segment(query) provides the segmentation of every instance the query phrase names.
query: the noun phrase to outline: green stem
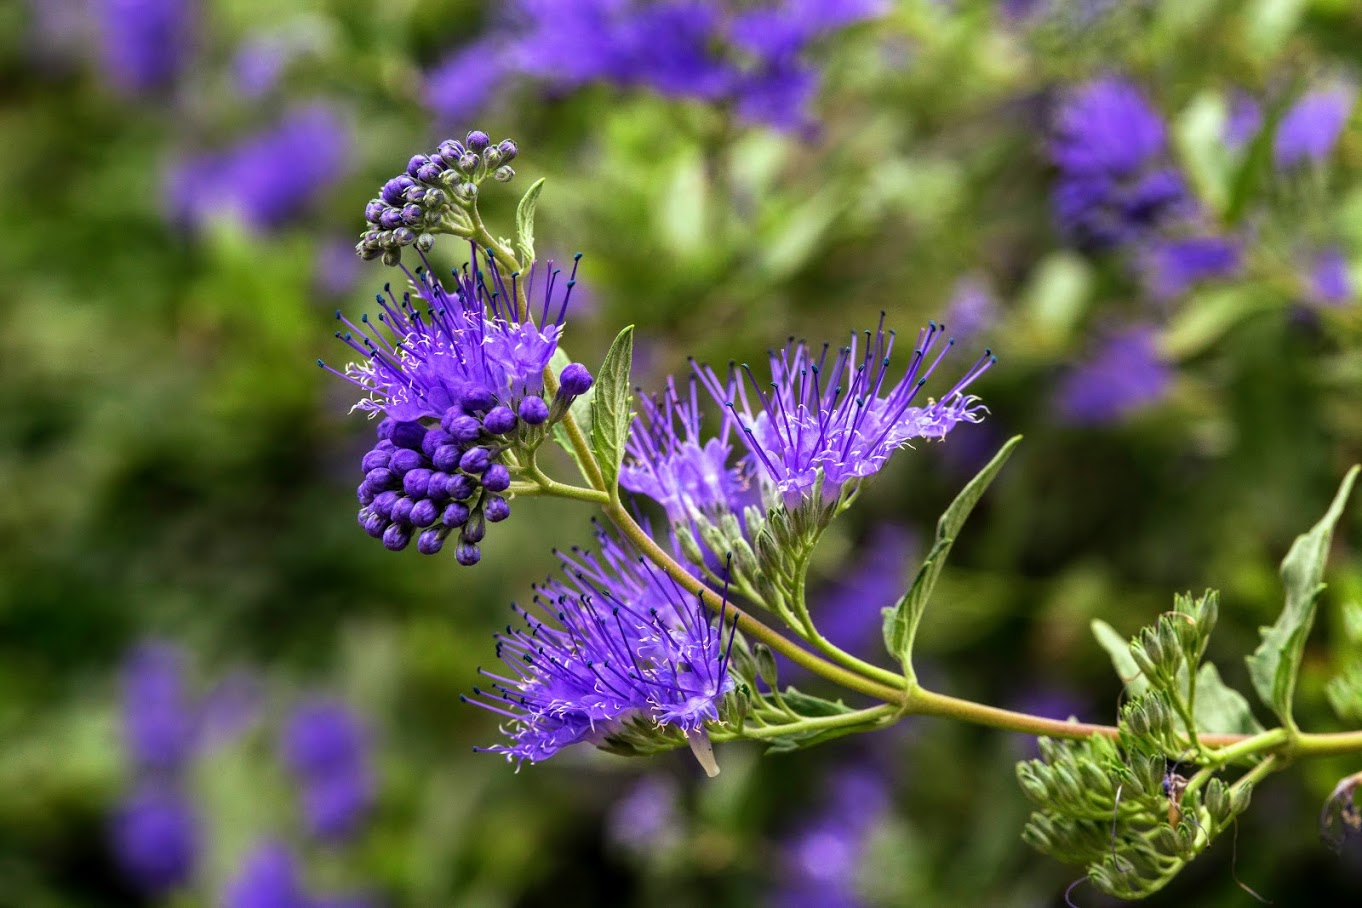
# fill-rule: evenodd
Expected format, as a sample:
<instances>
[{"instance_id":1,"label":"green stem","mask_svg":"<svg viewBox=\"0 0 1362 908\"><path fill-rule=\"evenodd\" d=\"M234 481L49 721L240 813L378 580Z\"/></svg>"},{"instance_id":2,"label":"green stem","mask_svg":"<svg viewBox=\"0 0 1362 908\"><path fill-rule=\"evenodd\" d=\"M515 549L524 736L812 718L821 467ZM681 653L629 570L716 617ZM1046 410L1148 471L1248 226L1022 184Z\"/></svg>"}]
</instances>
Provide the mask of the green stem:
<instances>
[{"instance_id":1,"label":"green stem","mask_svg":"<svg viewBox=\"0 0 1362 908\"><path fill-rule=\"evenodd\" d=\"M793 733L863 725L883 719L890 719L897 713L897 707L887 704L835 715L802 718L796 721L782 724L766 725L754 728L746 728L743 732L732 734L731 739L753 739L776 738ZM716 740L725 740L729 737L715 735Z\"/></svg>"},{"instance_id":2,"label":"green stem","mask_svg":"<svg viewBox=\"0 0 1362 908\"><path fill-rule=\"evenodd\" d=\"M1298 756L1320 756L1350 754L1362 751L1362 730L1353 732L1314 734L1300 734L1295 740L1292 752Z\"/></svg>"}]
</instances>

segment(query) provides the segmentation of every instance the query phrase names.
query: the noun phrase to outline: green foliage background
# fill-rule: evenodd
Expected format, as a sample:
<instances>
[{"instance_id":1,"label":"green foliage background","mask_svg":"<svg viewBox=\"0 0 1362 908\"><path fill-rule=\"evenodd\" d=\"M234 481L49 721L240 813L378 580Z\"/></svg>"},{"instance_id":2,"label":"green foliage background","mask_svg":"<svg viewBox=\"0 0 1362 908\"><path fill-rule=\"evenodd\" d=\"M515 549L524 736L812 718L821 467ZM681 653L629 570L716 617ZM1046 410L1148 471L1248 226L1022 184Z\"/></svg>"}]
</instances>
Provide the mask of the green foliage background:
<instances>
[{"instance_id":1,"label":"green foliage background","mask_svg":"<svg viewBox=\"0 0 1362 908\"><path fill-rule=\"evenodd\" d=\"M1099 617L1126 635L1171 606L1174 590L1222 589L1221 623L1210 653L1233 686L1250 689L1242 661L1281 606L1276 566L1293 537L1315 522L1347 467L1362 458L1362 317L1355 305L1319 313L1301 306L1293 239L1321 232L1362 253L1362 134L1350 128L1317 187L1236 182L1217 139L1231 88L1287 94L1362 64L1362 9L1347 0L1133 2L1091 23L1018 27L985 2L902 2L885 21L853 30L823 50L829 77L814 135L735 128L717 111L599 87L553 98L512 86L473 121L436 125L420 104L418 70L474 36L492 10L439 0L217 0L208 5L205 44L178 100L118 98L79 56L53 62L31 40L22 3L0 10L0 708L0 906L138 905L107 858L107 813L127 782L116 724L116 667L130 645L150 635L182 642L208 679L245 665L268 679L277 709L293 690L337 689L367 715L378 738L382 807L355 855L318 857L315 874L378 881L396 906L755 905L769 888L783 834L816 806L827 769L870 754L894 779L897 807L863 857L867 905L1053 905L1076 872L1029 851L1017 837L1027 810L1011 771L1027 742L938 720L769 760L738 744L720 747L721 777L707 782L685 752L644 761L576 751L520 772L470 747L495 737L494 717L460 704L514 598L551 567L550 547L589 540L588 513L561 502L526 502L493 534L478 568L381 549L354 526L353 474L372 427L347 413L351 395L312 362L337 358L331 310L361 308L388 276L373 262L341 299L318 288L318 256L358 233L364 201L416 151L474 126L520 142L517 181L488 203L506 234L517 192L544 175L536 245L561 256L580 250L591 308L568 327L573 356L596 364L621 325L636 324L635 382L648 389L697 358L749 360L790 334L834 341L884 312L903 333L942 313L962 275L985 280L1002 311L985 338L1001 361L977 387L994 413L984 432L1027 436L959 538L917 638L919 671L937 689L1010 706L1045 688L1071 692L1091 722L1114 718L1119 684L1086 628ZM1056 422L1050 404L1054 381L1110 320L1152 311L1125 263L1066 250L1051 221L1044 116L1062 86L1112 69L1136 77L1171 120L1175 149L1202 196L1227 217L1254 211L1254 256L1279 266L1266 277L1200 289L1162 315L1161 343L1180 365L1169 400L1114 427L1081 431ZM243 131L295 98L338 100L354 112L356 167L301 224L260 236L225 221L195 236L166 225L160 180L169 155ZM1316 812L1339 776L1360 767L1342 758L1312 763L1263 785L1237 836L1237 876L1279 904L1335 903L1362 890L1362 852L1333 856L1317 842ZM201 905L255 835L296 826L267 732L211 755L194 780L215 829ZM956 436L897 460L819 551L818 574L835 576L877 522L896 521L924 537L981 460ZM1322 692L1340 658L1340 604L1362 594L1356 514L1345 516L1297 697L1302 728L1340 730ZM643 772L665 772L683 783L688 817L673 848L642 861L613 849L601 830L608 806ZM319 35L319 50L289 69L284 89L257 106L234 98L222 69L238 39L299 22ZM1153 903L1243 906L1224 841Z\"/></svg>"}]
</instances>

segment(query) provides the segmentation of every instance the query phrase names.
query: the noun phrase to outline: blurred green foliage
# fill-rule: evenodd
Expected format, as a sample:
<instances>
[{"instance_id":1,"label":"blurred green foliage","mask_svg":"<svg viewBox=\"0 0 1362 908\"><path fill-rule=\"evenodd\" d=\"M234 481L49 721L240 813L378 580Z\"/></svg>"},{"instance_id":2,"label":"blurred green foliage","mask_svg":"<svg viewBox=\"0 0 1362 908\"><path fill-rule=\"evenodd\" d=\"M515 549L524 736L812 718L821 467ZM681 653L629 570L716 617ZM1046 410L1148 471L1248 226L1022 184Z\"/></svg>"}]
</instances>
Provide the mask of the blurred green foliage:
<instances>
[{"instance_id":1,"label":"blurred green foliage","mask_svg":"<svg viewBox=\"0 0 1362 908\"><path fill-rule=\"evenodd\" d=\"M112 93L85 57L44 49L22 4L0 9L0 276L0 873L0 904L36 908L139 904L107 858L107 814L126 781L116 721L116 667L129 645L149 635L182 641L208 677L248 665L277 693L331 687L364 711L378 738L382 808L348 867L322 855L316 873L375 880L398 906L754 905L769 888L783 836L815 802L828 766L873 759L893 780L896 807L863 856L867 904L1057 905L1072 872L1029 851L1018 837L1027 809L1010 769L1026 742L942 721L766 760L740 744L719 749L724 775L709 783L683 752L643 763L583 750L519 772L470 748L496 735L494 717L459 704L512 600L551 568L550 547L588 540L587 514L563 502L523 502L475 568L382 550L355 527L352 488L371 427L347 414L350 392L311 364L336 355L330 310L359 309L388 276L375 262L338 298L317 281L326 251L358 234L365 199L414 152L441 137L420 103L419 72L496 13L470 2L314 0L266 3L208 2L198 62L174 95L132 100ZM692 355L715 362L753 357L790 334L835 340L884 312L905 333L944 311L958 278L981 279L1001 306L985 337L1001 358L979 387L994 414L981 433L1027 435L960 537L919 634L920 671L938 689L1012 706L1040 688L1068 691L1092 722L1113 717L1119 685L1086 628L1098 617L1126 635L1166 608L1174 591L1217 586L1224 594L1213 656L1232 685L1248 689L1241 661L1281 602L1274 566L1362 452L1359 309L1305 310L1290 279L1243 281L1198 289L1167 314L1161 343L1181 368L1171 397L1115 427L1078 430L1055 421L1052 384L1104 322L1151 308L1123 262L1068 250L1051 224L1045 117L1063 86L1114 69L1136 78L1170 119L1177 153L1203 198L1225 219L1255 218L1256 253L1290 271L1296 236L1326 228L1355 260L1362 247L1362 139L1347 131L1323 187L1285 187L1233 173L1218 145L1231 88L1288 95L1322 74L1350 73L1362 62L1362 10L1347 0L1135 2L1090 23L1018 24L986 2L905 0L884 21L854 30L828 48L819 128L807 136L737 128L716 110L598 87L555 98L520 88L467 124L520 142L518 185L546 176L536 245L560 257L580 250L592 310L571 320L567 342L575 357L596 364L619 327L637 324L636 383L651 389ZM194 233L166 222L161 178L169 156L238 134L295 98L343 103L355 118L355 166L305 220L263 235L225 221ZM1338 858L1317 844L1315 814L1339 776L1359 768L1343 759L1320 761L1266 784L1238 828L1154 903L1245 905L1232 871L1278 904L1337 903L1362 889L1358 852ZM294 825L269 736L258 733L214 755L194 782L214 827L202 903L253 837ZM835 576L872 525L888 520L927 533L970 474L957 439L898 458L820 552L819 575ZM1357 517L1346 515L1301 682L1296 716L1310 730L1340 729L1324 698L1344 634L1342 604L1362 596ZM645 771L681 780L685 832L667 853L640 859L613 849L601 830L611 802ZM310 30L319 44L262 103L237 99L222 72L238 40L287 25ZM489 193L489 220L508 233L516 192Z\"/></svg>"}]
</instances>

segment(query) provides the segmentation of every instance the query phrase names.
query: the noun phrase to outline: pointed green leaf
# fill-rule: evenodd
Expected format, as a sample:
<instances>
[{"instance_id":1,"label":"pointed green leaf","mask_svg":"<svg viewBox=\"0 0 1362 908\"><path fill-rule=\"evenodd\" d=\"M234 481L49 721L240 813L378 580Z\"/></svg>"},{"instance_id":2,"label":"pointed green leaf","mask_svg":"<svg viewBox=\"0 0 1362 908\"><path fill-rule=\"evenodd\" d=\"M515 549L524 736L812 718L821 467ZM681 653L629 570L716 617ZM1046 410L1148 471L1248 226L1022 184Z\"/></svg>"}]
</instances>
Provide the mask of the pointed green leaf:
<instances>
[{"instance_id":1,"label":"pointed green leaf","mask_svg":"<svg viewBox=\"0 0 1362 908\"><path fill-rule=\"evenodd\" d=\"M1263 727L1253 715L1250 704L1243 695L1223 682L1214 664L1206 661L1197 673L1196 697L1193 716L1199 734L1256 734L1263 731Z\"/></svg>"},{"instance_id":2,"label":"pointed green leaf","mask_svg":"<svg viewBox=\"0 0 1362 908\"><path fill-rule=\"evenodd\" d=\"M632 363L632 342L634 329L632 325L622 330L612 343L595 380L595 394L590 404L592 445L606 480L607 488L614 492L632 417L631 409L630 374Z\"/></svg>"},{"instance_id":3,"label":"pointed green leaf","mask_svg":"<svg viewBox=\"0 0 1362 908\"><path fill-rule=\"evenodd\" d=\"M1354 466L1347 474L1326 514L1309 532L1297 537L1281 564L1281 575L1286 594L1284 608L1275 625L1261 629L1263 641L1251 656L1246 658L1251 679L1259 696L1289 728L1295 728L1292 712L1292 702L1305 642L1313 623L1317 597L1324 587L1322 577L1334 527L1340 518L1361 466Z\"/></svg>"},{"instance_id":4,"label":"pointed green leaf","mask_svg":"<svg viewBox=\"0 0 1362 908\"><path fill-rule=\"evenodd\" d=\"M535 260L534 237L534 224L537 202L545 180L541 178L530 186L518 204L516 215L516 232L515 249L522 269L528 269Z\"/></svg>"},{"instance_id":5,"label":"pointed green leaf","mask_svg":"<svg viewBox=\"0 0 1362 908\"><path fill-rule=\"evenodd\" d=\"M966 486L943 514L938 523L935 541L909 589L894 607L883 609L883 631L885 643L890 653L899 659L908 678L915 678L911 664L912 649L918 627L929 598L951 548L971 512L1021 440L1021 435L1008 440L991 461Z\"/></svg>"},{"instance_id":6,"label":"pointed green leaf","mask_svg":"<svg viewBox=\"0 0 1362 908\"><path fill-rule=\"evenodd\" d=\"M1091 629L1097 641L1111 658L1114 669L1123 682L1129 695L1133 698L1139 697L1148 692L1150 685L1130 653L1130 640L1124 637L1107 623L1099 619L1094 619L1091 623Z\"/></svg>"}]
</instances>

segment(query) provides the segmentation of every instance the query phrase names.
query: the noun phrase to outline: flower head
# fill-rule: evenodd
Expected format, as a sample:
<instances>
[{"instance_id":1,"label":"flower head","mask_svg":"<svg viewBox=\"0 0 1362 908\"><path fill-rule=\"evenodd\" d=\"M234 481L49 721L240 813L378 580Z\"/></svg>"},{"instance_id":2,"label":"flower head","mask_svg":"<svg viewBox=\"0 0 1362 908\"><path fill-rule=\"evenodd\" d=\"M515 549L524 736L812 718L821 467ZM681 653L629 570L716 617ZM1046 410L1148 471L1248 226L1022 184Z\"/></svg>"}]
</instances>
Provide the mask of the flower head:
<instances>
[{"instance_id":1,"label":"flower head","mask_svg":"<svg viewBox=\"0 0 1362 908\"><path fill-rule=\"evenodd\" d=\"M702 604L691 599L675 581L602 532L599 555L575 549L572 555L560 554L564 576L536 586L532 610L513 606L526 627L498 635L497 655L508 669L508 675L481 672L492 681L490 690L475 689L468 701L506 717L502 730L510 741L484 748L516 760L537 762L580 742L604 744L631 724L645 732L675 730L685 736L699 756L708 749L703 724L719 720L719 705L734 685L728 670L732 634L724 647L721 614L718 627L713 626Z\"/></svg>"},{"instance_id":2,"label":"flower head","mask_svg":"<svg viewBox=\"0 0 1362 908\"><path fill-rule=\"evenodd\" d=\"M639 396L640 414L632 425L626 448L626 459L620 470L619 484L627 490L651 498L664 508L671 522L688 522L697 514L725 510L740 513L749 484L748 470L742 465L729 466L732 453L730 438L731 420L724 419L717 437L702 441L701 416L695 379L690 382L688 398L682 400L673 380L669 377L665 392L656 398Z\"/></svg>"},{"instance_id":3,"label":"flower head","mask_svg":"<svg viewBox=\"0 0 1362 908\"><path fill-rule=\"evenodd\" d=\"M1058 115L1050 153L1061 174L1053 202L1061 226L1078 244L1092 248L1107 248L1140 239L1171 220L1187 213L1191 204L1185 181L1168 162L1166 132L1162 119L1133 84L1113 77L1086 83L1066 99Z\"/></svg>"},{"instance_id":4,"label":"flower head","mask_svg":"<svg viewBox=\"0 0 1362 908\"><path fill-rule=\"evenodd\" d=\"M934 324L920 332L917 345L901 378L894 383L889 371L895 339L894 332L885 333L882 320L873 335L868 330L862 342L855 336L830 359L827 344L815 355L804 343L791 341L783 350L770 353L771 384L764 389L746 365L742 368L752 388L751 397L732 366L725 382L709 366L695 366L697 375L716 400L729 407L748 449L749 465L788 509L813 500L813 491L821 482L823 505L838 498L845 486L878 472L894 451L917 439L940 439L960 422L980 422L986 410L975 396L964 394L966 388L995 362L989 351L938 400L928 399L920 406L913 405L918 393L955 342L952 338L936 349L945 331Z\"/></svg>"},{"instance_id":5,"label":"flower head","mask_svg":"<svg viewBox=\"0 0 1362 908\"><path fill-rule=\"evenodd\" d=\"M198 821L189 802L170 785L148 784L136 790L122 802L113 820L113 844L116 861L125 876L142 891L159 897L188 883L192 877L199 853L199 834Z\"/></svg>"},{"instance_id":6,"label":"flower head","mask_svg":"<svg viewBox=\"0 0 1362 908\"><path fill-rule=\"evenodd\" d=\"M1092 358L1076 367L1062 381L1056 394L1056 404L1060 418L1069 423L1095 425L1119 421L1132 412L1161 398L1172 384L1172 368L1158 353L1153 328L1137 326L1118 333L1107 339Z\"/></svg>"},{"instance_id":7,"label":"flower head","mask_svg":"<svg viewBox=\"0 0 1362 908\"><path fill-rule=\"evenodd\" d=\"M342 840L352 835L367 815L374 801L374 785L363 731L357 717L343 704L335 700L319 699L305 702L294 709L286 721L283 736L283 760L300 784L306 822L313 835L322 840Z\"/></svg>"},{"instance_id":8,"label":"flower head","mask_svg":"<svg viewBox=\"0 0 1362 908\"><path fill-rule=\"evenodd\" d=\"M336 336L363 358L339 371L318 363L366 393L354 409L387 417L378 424L378 443L360 462L365 477L357 490L360 526L391 550L403 550L419 532L417 549L425 555L439 552L449 536L458 530L457 560L466 566L477 563L487 523L507 518L510 507L502 496L512 480L501 454L524 438L538 437L555 413L561 418L577 389L590 388L590 373L577 363L564 369L565 382L550 407L544 398L543 373L555 353L575 281L576 264L566 282L550 262L539 270L544 292L537 323L516 310L522 277L516 273L505 279L492 257L481 257L474 246L469 267L455 273L450 290L421 267L414 273L401 266L413 289L398 299L389 285L377 299L381 310L375 321L364 315L357 324L337 313L346 330ZM535 299L535 273L523 277L525 298Z\"/></svg>"},{"instance_id":9,"label":"flower head","mask_svg":"<svg viewBox=\"0 0 1362 908\"><path fill-rule=\"evenodd\" d=\"M1274 136L1274 160L1278 169L1285 170L1304 163L1322 161L1333 151L1351 112L1356 94L1352 87L1338 86L1308 92L1282 117Z\"/></svg>"}]
</instances>

